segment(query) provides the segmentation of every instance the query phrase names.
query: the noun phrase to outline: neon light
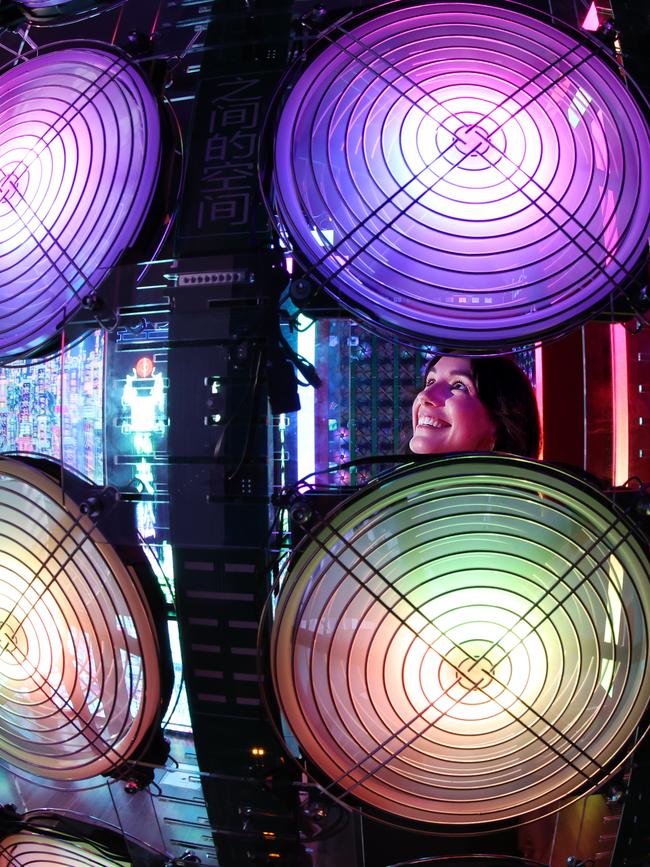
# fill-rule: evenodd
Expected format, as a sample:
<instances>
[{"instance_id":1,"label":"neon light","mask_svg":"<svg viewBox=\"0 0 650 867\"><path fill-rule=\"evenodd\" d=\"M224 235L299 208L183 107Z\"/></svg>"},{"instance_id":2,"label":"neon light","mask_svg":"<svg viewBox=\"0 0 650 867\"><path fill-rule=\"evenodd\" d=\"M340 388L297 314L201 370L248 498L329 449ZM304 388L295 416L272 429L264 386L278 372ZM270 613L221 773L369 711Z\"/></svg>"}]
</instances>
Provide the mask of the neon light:
<instances>
[{"instance_id":1,"label":"neon light","mask_svg":"<svg viewBox=\"0 0 650 867\"><path fill-rule=\"evenodd\" d=\"M136 502L136 525L138 532L143 539L147 540L156 538L156 527L154 506L151 501Z\"/></svg>"},{"instance_id":2,"label":"neon light","mask_svg":"<svg viewBox=\"0 0 650 867\"><path fill-rule=\"evenodd\" d=\"M153 452L153 445L150 434L146 433L133 433L133 440L134 450L136 454L151 455Z\"/></svg>"},{"instance_id":3,"label":"neon light","mask_svg":"<svg viewBox=\"0 0 650 867\"><path fill-rule=\"evenodd\" d=\"M158 104L147 79L124 54L106 47L68 47L33 57L5 72L0 82L0 263L2 274L2 325L0 329L0 355L17 356L53 337L90 292L96 289L137 237L150 206L159 173L161 142Z\"/></svg>"},{"instance_id":4,"label":"neon light","mask_svg":"<svg viewBox=\"0 0 650 867\"><path fill-rule=\"evenodd\" d=\"M315 469L315 398L313 386L299 386L299 393L301 408L296 417L297 423L297 464L298 478L301 479L312 474ZM298 333L297 344L297 353L309 362L315 364L315 323L301 312L297 318Z\"/></svg>"},{"instance_id":5,"label":"neon light","mask_svg":"<svg viewBox=\"0 0 650 867\"><path fill-rule=\"evenodd\" d=\"M134 369L137 377L142 378L147 378L151 376L154 369L154 365L152 359L147 356L143 356L137 361Z\"/></svg>"},{"instance_id":6,"label":"neon light","mask_svg":"<svg viewBox=\"0 0 650 867\"><path fill-rule=\"evenodd\" d=\"M543 436L544 426L543 387L543 356L541 343L535 346L534 358L535 356L535 395L538 411L540 423L540 429L542 433L540 444L539 459L543 460L544 448Z\"/></svg>"},{"instance_id":7,"label":"neon light","mask_svg":"<svg viewBox=\"0 0 650 867\"><path fill-rule=\"evenodd\" d=\"M162 373L153 373L150 377L144 378L139 376L135 373L127 375L122 394L122 405L129 410L129 417L122 422L121 429L123 433L148 433L152 432L163 433L165 425L164 418L165 399L164 382Z\"/></svg>"},{"instance_id":8,"label":"neon light","mask_svg":"<svg viewBox=\"0 0 650 867\"><path fill-rule=\"evenodd\" d=\"M154 489L153 484L154 478L151 466L146 460L142 459L137 465L134 477L141 482L145 490L149 493L154 494Z\"/></svg>"},{"instance_id":9,"label":"neon light","mask_svg":"<svg viewBox=\"0 0 650 867\"><path fill-rule=\"evenodd\" d=\"M582 29L593 32L597 31L600 25L597 8L595 2L592 2L581 25Z\"/></svg>"},{"instance_id":10,"label":"neon light","mask_svg":"<svg viewBox=\"0 0 650 867\"><path fill-rule=\"evenodd\" d=\"M627 334L623 324L611 324L610 329L612 380L612 418L613 436L612 479L614 485L623 485L629 477L629 424L628 401L627 348Z\"/></svg>"}]
</instances>

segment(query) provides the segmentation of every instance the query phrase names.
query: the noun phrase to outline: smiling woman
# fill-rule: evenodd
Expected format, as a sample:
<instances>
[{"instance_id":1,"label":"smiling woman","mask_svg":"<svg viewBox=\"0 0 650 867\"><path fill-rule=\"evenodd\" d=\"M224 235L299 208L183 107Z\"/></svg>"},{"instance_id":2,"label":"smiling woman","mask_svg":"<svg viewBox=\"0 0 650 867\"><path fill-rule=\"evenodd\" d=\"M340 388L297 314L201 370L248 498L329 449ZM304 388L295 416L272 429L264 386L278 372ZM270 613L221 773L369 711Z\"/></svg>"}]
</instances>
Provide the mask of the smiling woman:
<instances>
[{"instance_id":1,"label":"smiling woman","mask_svg":"<svg viewBox=\"0 0 650 867\"><path fill-rule=\"evenodd\" d=\"M511 360L501 357L477 358L472 359L446 356L433 356L426 368L423 387L414 400L412 411L413 434L407 451L417 454L432 454L467 451L503 451L536 458L539 452L540 428L537 407L532 387L525 373Z\"/></svg>"}]
</instances>

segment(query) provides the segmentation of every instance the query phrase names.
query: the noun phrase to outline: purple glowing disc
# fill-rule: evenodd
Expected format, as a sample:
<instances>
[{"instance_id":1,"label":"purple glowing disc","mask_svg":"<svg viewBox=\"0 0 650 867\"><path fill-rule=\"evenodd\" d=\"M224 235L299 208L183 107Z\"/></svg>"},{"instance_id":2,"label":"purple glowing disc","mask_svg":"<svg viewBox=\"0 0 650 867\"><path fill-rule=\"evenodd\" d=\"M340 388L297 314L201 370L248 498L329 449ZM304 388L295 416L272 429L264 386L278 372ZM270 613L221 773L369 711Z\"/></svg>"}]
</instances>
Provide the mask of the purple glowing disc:
<instances>
[{"instance_id":1,"label":"purple glowing disc","mask_svg":"<svg viewBox=\"0 0 650 867\"><path fill-rule=\"evenodd\" d=\"M536 15L486 4L433 2L406 7L390 3L345 21L321 37L321 50L295 81L282 110L275 139L274 188L280 224L308 273L362 320L404 339L470 354L502 351L564 332L596 311L638 269L650 228L650 136L645 108L633 97L615 66L588 37L568 28L556 29Z\"/></svg>"},{"instance_id":2,"label":"purple glowing disc","mask_svg":"<svg viewBox=\"0 0 650 867\"><path fill-rule=\"evenodd\" d=\"M29 352L51 338L89 294L93 292L136 238L149 207L159 174L161 147L160 115L156 99L143 75L123 54L105 46L60 48L30 59L0 75L0 358Z\"/></svg>"}]
</instances>

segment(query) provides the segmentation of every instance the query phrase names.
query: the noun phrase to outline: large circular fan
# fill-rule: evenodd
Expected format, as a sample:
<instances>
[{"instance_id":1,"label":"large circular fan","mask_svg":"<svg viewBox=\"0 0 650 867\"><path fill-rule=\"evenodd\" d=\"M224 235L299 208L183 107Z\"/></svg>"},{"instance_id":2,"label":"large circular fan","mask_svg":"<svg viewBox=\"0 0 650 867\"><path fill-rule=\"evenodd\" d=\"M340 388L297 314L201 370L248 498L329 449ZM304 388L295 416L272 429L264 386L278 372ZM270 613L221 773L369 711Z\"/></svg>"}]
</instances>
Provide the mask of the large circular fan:
<instances>
[{"instance_id":1,"label":"large circular fan","mask_svg":"<svg viewBox=\"0 0 650 867\"><path fill-rule=\"evenodd\" d=\"M110 772L122 765L144 740L159 710L161 695L157 636L150 611L137 582L102 535L50 478L14 460L0 459L0 759L11 766L50 779L79 780Z\"/></svg>"},{"instance_id":2,"label":"large circular fan","mask_svg":"<svg viewBox=\"0 0 650 867\"><path fill-rule=\"evenodd\" d=\"M346 501L298 547L279 598L271 642L271 660L276 694L289 724L307 756L332 780L331 791L355 798L401 821L469 827L533 817L599 785L623 755L650 699L648 628L650 617L650 561L625 518L599 491L564 471L523 459L489 455L456 455L405 466Z\"/></svg>"},{"instance_id":3,"label":"large circular fan","mask_svg":"<svg viewBox=\"0 0 650 867\"><path fill-rule=\"evenodd\" d=\"M23 831L10 835L0 842L0 867L62 867L114 867L127 864L122 860L117 860L104 854L94 845L70 839L59 840L46 835L30 831Z\"/></svg>"},{"instance_id":4,"label":"large circular fan","mask_svg":"<svg viewBox=\"0 0 650 867\"><path fill-rule=\"evenodd\" d=\"M0 78L0 357L25 353L54 335L61 325L95 289L136 238L147 213L158 178L161 154L161 127L158 103L147 81L125 55L107 46L78 46L45 52L7 70Z\"/></svg>"},{"instance_id":5,"label":"large circular fan","mask_svg":"<svg viewBox=\"0 0 650 867\"><path fill-rule=\"evenodd\" d=\"M278 121L274 153L274 186L280 218L307 272L368 323L406 339L471 354L506 349L563 332L606 303L608 297L638 269L650 229L650 147L647 111L634 99L616 68L590 38L570 29L551 26L546 19L488 3L430 2L406 6L392 3L345 21L319 39L320 54L298 72Z\"/></svg>"}]
</instances>

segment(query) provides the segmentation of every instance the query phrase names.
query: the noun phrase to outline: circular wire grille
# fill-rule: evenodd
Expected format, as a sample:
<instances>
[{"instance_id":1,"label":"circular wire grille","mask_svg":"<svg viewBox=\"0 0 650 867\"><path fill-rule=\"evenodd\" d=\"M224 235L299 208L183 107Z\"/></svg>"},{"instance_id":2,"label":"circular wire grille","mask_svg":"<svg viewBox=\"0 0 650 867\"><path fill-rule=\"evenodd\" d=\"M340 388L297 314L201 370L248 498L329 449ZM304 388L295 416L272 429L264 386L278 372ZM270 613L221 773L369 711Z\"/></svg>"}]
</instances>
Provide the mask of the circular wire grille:
<instances>
[{"instance_id":1,"label":"circular wire grille","mask_svg":"<svg viewBox=\"0 0 650 867\"><path fill-rule=\"evenodd\" d=\"M529 818L600 784L634 732L649 700L648 625L650 614L650 562L626 520L599 492L565 472L523 459L467 454L408 465L346 502L301 544L291 564L278 602L271 640L272 671L277 696L289 725L307 755L332 781L330 791L353 797L391 816L411 822L467 826Z\"/></svg>"},{"instance_id":2,"label":"circular wire grille","mask_svg":"<svg viewBox=\"0 0 650 867\"><path fill-rule=\"evenodd\" d=\"M587 37L514 10L485 4L432 2L410 6L383 5L378 15L347 20L320 38L321 51L294 82L279 119L275 141L274 186L280 218L308 271L351 310L379 328L405 338L467 353L504 349L563 332L592 313L639 265L650 226L650 149L648 120L615 69Z\"/></svg>"},{"instance_id":3,"label":"circular wire grille","mask_svg":"<svg viewBox=\"0 0 650 867\"><path fill-rule=\"evenodd\" d=\"M124 56L112 48L81 46L53 50L26 61L0 75L0 340L0 357L27 352L54 335L64 320L77 311L83 298L93 292L126 250L134 241L149 207L159 173L161 138L159 108L151 89L139 70Z\"/></svg>"},{"instance_id":4,"label":"circular wire grille","mask_svg":"<svg viewBox=\"0 0 650 867\"><path fill-rule=\"evenodd\" d=\"M484 855L456 856L434 856L430 858L420 858L387 866L389 867L549 867L541 862L515 856L499 855Z\"/></svg>"},{"instance_id":5,"label":"circular wire grille","mask_svg":"<svg viewBox=\"0 0 650 867\"><path fill-rule=\"evenodd\" d=\"M161 692L157 640L149 609L137 585L113 549L68 497L64 505L61 490L48 477L16 461L1 459L0 468L0 759L14 767L50 779L79 780L110 772L124 762L144 738L158 713Z\"/></svg>"},{"instance_id":6,"label":"circular wire grille","mask_svg":"<svg viewBox=\"0 0 650 867\"><path fill-rule=\"evenodd\" d=\"M71 10L77 11L84 10L88 14L92 11L97 11L97 7L108 1L106 0L87 0L87 3L82 0L20 0L19 5L32 12L41 13L50 13L54 16L61 16L62 14Z\"/></svg>"},{"instance_id":7,"label":"circular wire grille","mask_svg":"<svg viewBox=\"0 0 650 867\"><path fill-rule=\"evenodd\" d=\"M22 831L19 833L10 835L0 842L0 867L62 867L115 867L115 865L124 865L124 861L111 858L99 852L95 846L70 839L58 840L30 831Z\"/></svg>"}]
</instances>

